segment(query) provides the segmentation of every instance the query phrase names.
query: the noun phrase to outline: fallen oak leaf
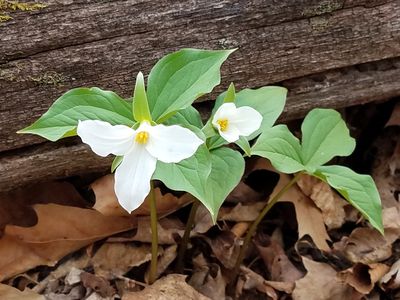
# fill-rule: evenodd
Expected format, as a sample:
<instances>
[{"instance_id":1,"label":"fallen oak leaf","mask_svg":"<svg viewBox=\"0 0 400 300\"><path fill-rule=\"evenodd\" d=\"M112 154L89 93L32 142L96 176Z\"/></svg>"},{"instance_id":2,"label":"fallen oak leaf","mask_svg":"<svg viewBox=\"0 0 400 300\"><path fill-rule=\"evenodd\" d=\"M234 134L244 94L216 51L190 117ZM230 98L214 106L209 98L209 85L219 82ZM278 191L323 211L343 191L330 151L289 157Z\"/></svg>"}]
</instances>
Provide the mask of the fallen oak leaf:
<instances>
[{"instance_id":1,"label":"fallen oak leaf","mask_svg":"<svg viewBox=\"0 0 400 300\"><path fill-rule=\"evenodd\" d=\"M21 291L15 288L5 284L0 284L0 299L9 300L45 300L45 297L34 292L28 289L26 289L23 291Z\"/></svg>"},{"instance_id":2,"label":"fallen oak leaf","mask_svg":"<svg viewBox=\"0 0 400 300\"><path fill-rule=\"evenodd\" d=\"M378 263L366 265L358 263L351 268L338 273L337 275L340 280L350 285L361 294L369 294L374 287L375 283L379 281L389 270L389 266L384 264Z\"/></svg>"},{"instance_id":3,"label":"fallen oak leaf","mask_svg":"<svg viewBox=\"0 0 400 300\"><path fill-rule=\"evenodd\" d=\"M324 222L327 225L328 229L332 229L339 228L344 224L346 215L344 208L347 204L338 194L334 192L328 184L312 176L303 174L297 183L297 184L305 195L309 197L312 201L313 200L317 207L321 210Z\"/></svg>"},{"instance_id":4,"label":"fallen oak leaf","mask_svg":"<svg viewBox=\"0 0 400 300\"><path fill-rule=\"evenodd\" d=\"M147 287L143 290L138 292L128 292L123 294L122 300L166 300L170 299L179 300L209 300L211 299L197 292L194 288L187 284L185 280L186 276L182 275L174 274L170 274L158 280L152 285Z\"/></svg>"},{"instance_id":5,"label":"fallen oak leaf","mask_svg":"<svg viewBox=\"0 0 400 300\"><path fill-rule=\"evenodd\" d=\"M303 263L308 273L302 278L296 281L294 290L292 294L293 300L331 300L354 299L361 299L361 296L351 287L344 283L339 281L336 277L337 272L327 264L315 262L304 257L303 258Z\"/></svg>"},{"instance_id":6,"label":"fallen oak leaf","mask_svg":"<svg viewBox=\"0 0 400 300\"><path fill-rule=\"evenodd\" d=\"M122 216L126 216L130 214L120 206L114 190L114 176L111 174L100 178L91 184L91 187L95 195L96 201L93 208L105 215ZM163 217L194 201L195 199L191 194L186 193L180 197L176 197L170 193L162 194L160 188L155 187L154 192L156 201L158 216ZM149 200L147 196L144 203L138 208L131 213L131 215L138 216L146 216L150 215Z\"/></svg>"},{"instance_id":7,"label":"fallen oak leaf","mask_svg":"<svg viewBox=\"0 0 400 300\"><path fill-rule=\"evenodd\" d=\"M0 240L0 281L40 265L46 265L53 266L64 256L85 246L110 235L131 229L135 226L133 218L105 216L95 210L50 204L44 205L35 205L34 208L38 216L38 223L32 227L23 227L8 225L5 229L4 235Z\"/></svg>"}]
</instances>

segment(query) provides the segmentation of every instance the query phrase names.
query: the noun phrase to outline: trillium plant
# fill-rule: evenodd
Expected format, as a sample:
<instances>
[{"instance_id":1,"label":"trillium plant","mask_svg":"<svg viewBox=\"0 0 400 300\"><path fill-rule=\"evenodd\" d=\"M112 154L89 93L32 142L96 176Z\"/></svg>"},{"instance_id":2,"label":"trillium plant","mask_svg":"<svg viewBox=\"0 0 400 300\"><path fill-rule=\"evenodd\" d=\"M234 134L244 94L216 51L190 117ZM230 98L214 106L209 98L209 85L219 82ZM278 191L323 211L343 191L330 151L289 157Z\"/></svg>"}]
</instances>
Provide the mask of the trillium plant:
<instances>
[{"instance_id":1,"label":"trillium plant","mask_svg":"<svg viewBox=\"0 0 400 300\"><path fill-rule=\"evenodd\" d=\"M286 125L273 125L284 109L287 91L284 87L270 86L253 89L246 89L236 92L233 84L217 98L209 119L204 123L199 113L192 105L197 98L211 92L220 82L220 66L234 50L223 50L217 51L190 49L183 49L161 58L151 70L146 84L142 73L138 73L132 99L124 99L113 92L95 88L76 88L67 92L54 102L47 112L34 123L18 132L39 135L51 141L77 135L99 156L115 155L111 169L115 174L115 192L120 205L128 212L135 211L148 196L150 204L152 235L152 258L149 275L149 282L155 282L157 266L157 213L152 181L159 180L172 190L188 192L197 199L193 204L178 255L177 270L183 270L183 258L197 206L201 204L207 208L215 223L221 205L243 176L245 163L244 157L255 155L267 158L280 173L293 174L292 180L268 202L259 216L248 230L234 272L238 272L246 249L259 223L270 209L289 188L304 174L312 175L326 182L356 208L379 232L383 232L380 198L371 176L358 174L346 167L326 164L336 156L349 156L355 148L355 142L339 113L331 109L314 109L305 118L301 128L302 134L301 141L289 131Z\"/></svg>"}]
</instances>

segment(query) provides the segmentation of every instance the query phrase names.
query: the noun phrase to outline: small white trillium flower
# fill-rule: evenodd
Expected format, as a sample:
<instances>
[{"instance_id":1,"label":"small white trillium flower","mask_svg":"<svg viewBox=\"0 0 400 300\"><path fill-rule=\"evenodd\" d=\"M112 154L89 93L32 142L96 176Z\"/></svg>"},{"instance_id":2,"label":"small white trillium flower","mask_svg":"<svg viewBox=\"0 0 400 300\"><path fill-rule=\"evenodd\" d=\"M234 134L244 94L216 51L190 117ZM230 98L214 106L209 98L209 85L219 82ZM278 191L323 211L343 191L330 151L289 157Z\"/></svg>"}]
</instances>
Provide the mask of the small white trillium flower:
<instances>
[{"instance_id":1,"label":"small white trillium flower","mask_svg":"<svg viewBox=\"0 0 400 300\"><path fill-rule=\"evenodd\" d=\"M260 128L262 121L262 115L256 110L248 106L238 107L233 103L223 103L218 109L215 114L212 121L213 126L217 129L220 135L227 141L231 143L237 141L240 136L248 136L250 135Z\"/></svg>"},{"instance_id":2,"label":"small white trillium flower","mask_svg":"<svg viewBox=\"0 0 400 300\"><path fill-rule=\"evenodd\" d=\"M93 152L100 156L104 157L110 154L123 156L122 162L115 172L115 192L119 202L122 207L129 212L131 212L140 206L150 191L150 180L156 168L157 160L167 163L176 163L192 156L203 142L199 137L190 130L177 125L168 126L162 125L151 126L148 122L141 122L140 127L136 130L124 125L112 125L106 122L97 120L78 121L77 134L81 137L82 141L90 146Z\"/></svg>"}]
</instances>

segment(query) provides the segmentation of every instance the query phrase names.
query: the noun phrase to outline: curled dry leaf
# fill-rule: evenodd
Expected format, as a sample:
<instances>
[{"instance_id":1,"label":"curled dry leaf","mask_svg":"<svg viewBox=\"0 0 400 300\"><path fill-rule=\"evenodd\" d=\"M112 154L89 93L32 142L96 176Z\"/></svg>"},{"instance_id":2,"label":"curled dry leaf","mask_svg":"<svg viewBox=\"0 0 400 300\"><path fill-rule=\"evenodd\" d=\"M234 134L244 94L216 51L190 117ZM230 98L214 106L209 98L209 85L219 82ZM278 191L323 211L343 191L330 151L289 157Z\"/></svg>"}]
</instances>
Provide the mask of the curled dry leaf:
<instances>
[{"instance_id":1,"label":"curled dry leaf","mask_svg":"<svg viewBox=\"0 0 400 300\"><path fill-rule=\"evenodd\" d=\"M96 202L93 208L105 215L122 216L129 215L119 204L114 191L114 175L107 175L90 184L96 196ZM194 197L187 193L180 197L177 197L169 193L162 195L160 188L155 188L155 193L158 216L164 216L173 212L195 200ZM146 216L150 215L149 201L147 197L145 201L138 209L132 212L132 215L139 216Z\"/></svg>"},{"instance_id":2,"label":"curled dry leaf","mask_svg":"<svg viewBox=\"0 0 400 300\"><path fill-rule=\"evenodd\" d=\"M193 259L194 271L189 281L189 284L202 294L214 300L225 299L225 294L226 282L221 273L220 267L216 264L207 264L202 254L201 254Z\"/></svg>"},{"instance_id":3,"label":"curled dry leaf","mask_svg":"<svg viewBox=\"0 0 400 300\"><path fill-rule=\"evenodd\" d=\"M104 298L114 296L115 292L114 288L110 285L109 281L104 278L100 276L97 276L87 272L82 272L80 275L81 280L84 287L89 288L97 293L102 297Z\"/></svg>"},{"instance_id":4,"label":"curled dry leaf","mask_svg":"<svg viewBox=\"0 0 400 300\"><path fill-rule=\"evenodd\" d=\"M279 243L275 240L270 238L264 234L259 234L254 242L257 249L263 261L271 276L271 280L275 281L293 283L300 278L301 278L305 275L297 269L292 263L286 255L283 249Z\"/></svg>"},{"instance_id":5,"label":"curled dry leaf","mask_svg":"<svg viewBox=\"0 0 400 300\"><path fill-rule=\"evenodd\" d=\"M380 286L384 291L389 290L394 290L400 288L400 260L397 260L391 267L389 271L380 279Z\"/></svg>"},{"instance_id":6,"label":"curled dry leaf","mask_svg":"<svg viewBox=\"0 0 400 300\"><path fill-rule=\"evenodd\" d=\"M131 218L106 216L94 210L51 204L45 205L35 205L34 208L38 216L38 223L32 227L23 227L8 225L5 230L4 236L0 240L0 281L40 265L47 265L52 266L56 264L60 258L74 251L103 238L116 233L131 229L133 225Z\"/></svg>"},{"instance_id":7,"label":"curled dry leaf","mask_svg":"<svg viewBox=\"0 0 400 300\"><path fill-rule=\"evenodd\" d=\"M139 246L126 243L104 243L98 250L91 260L91 263L94 269L96 275L98 275L108 279L113 279L123 275L129 271L133 267L139 266L146 262L150 261L151 257L151 247L147 243Z\"/></svg>"},{"instance_id":8,"label":"curled dry leaf","mask_svg":"<svg viewBox=\"0 0 400 300\"><path fill-rule=\"evenodd\" d=\"M326 264L313 261L303 257L303 262L307 272L306 276L296 281L296 284L292 294L293 300L332 300L355 299L359 299L361 298L356 298L357 294L353 289L346 284L339 281L336 277L337 272L333 268Z\"/></svg>"},{"instance_id":9,"label":"curled dry leaf","mask_svg":"<svg viewBox=\"0 0 400 300\"><path fill-rule=\"evenodd\" d=\"M21 291L8 285L2 284L0 284L0 299L9 300L45 300L45 297L34 292L28 289L26 289L23 291Z\"/></svg>"},{"instance_id":10,"label":"curled dry leaf","mask_svg":"<svg viewBox=\"0 0 400 300\"><path fill-rule=\"evenodd\" d=\"M298 180L298 185L304 194L314 201L317 207L321 210L324 221L328 228L329 229L340 228L344 224L346 215L344 208L347 204L344 200L333 191L328 184L312 176L306 175L302 175L299 181Z\"/></svg>"},{"instance_id":11,"label":"curled dry leaf","mask_svg":"<svg viewBox=\"0 0 400 300\"><path fill-rule=\"evenodd\" d=\"M195 226L192 230L193 233L199 234L203 234L207 232L210 228L214 226L214 224L210 214L208 210L206 209L204 205L200 205L197 210L194 222Z\"/></svg>"},{"instance_id":12,"label":"curled dry leaf","mask_svg":"<svg viewBox=\"0 0 400 300\"><path fill-rule=\"evenodd\" d=\"M176 237L182 237L184 232L184 226L178 219L165 218L158 220L158 243L171 245L176 243ZM110 242L121 242L136 241L148 243L151 243L151 233L150 218L146 217L139 217L137 220L137 229L136 229L128 234L121 236L112 237L107 240Z\"/></svg>"},{"instance_id":13,"label":"curled dry leaf","mask_svg":"<svg viewBox=\"0 0 400 300\"><path fill-rule=\"evenodd\" d=\"M250 203L246 205L238 204L232 208L226 207L221 207L218 217L218 220L230 221L241 222L251 222L255 220L258 216L262 209L265 207L266 203L264 202L258 202Z\"/></svg>"},{"instance_id":14,"label":"curled dry leaf","mask_svg":"<svg viewBox=\"0 0 400 300\"><path fill-rule=\"evenodd\" d=\"M175 274L171 274L158 280L152 285L147 287L143 290L139 292L132 292L126 293L122 296L122 300L165 300L169 299L180 300L208 300L211 299L197 292L194 288L187 284L185 280L186 276L182 275Z\"/></svg>"},{"instance_id":15,"label":"curled dry leaf","mask_svg":"<svg viewBox=\"0 0 400 300\"><path fill-rule=\"evenodd\" d=\"M256 273L250 269L243 266L241 268L241 275L238 281L236 289L236 295L239 296L243 293L243 290L257 289L258 291L267 295L273 299L278 299L278 295L276 291L284 292L288 294L292 293L295 286L293 282L288 282L270 281L266 280L260 275Z\"/></svg>"},{"instance_id":16,"label":"curled dry leaf","mask_svg":"<svg viewBox=\"0 0 400 300\"><path fill-rule=\"evenodd\" d=\"M295 209L298 226L299 238L307 234L311 236L317 246L321 249L326 250L330 249L327 243L330 239L326 230L322 214L320 210L316 206L313 201L308 198L297 186L292 186L282 197L279 201L282 202L289 202L293 204ZM273 197L290 181L291 177L287 174L279 173L279 180L272 193L269 197L270 200ZM276 172L271 165L266 159L258 159L255 163L254 169L263 169Z\"/></svg>"},{"instance_id":17,"label":"curled dry leaf","mask_svg":"<svg viewBox=\"0 0 400 300\"><path fill-rule=\"evenodd\" d=\"M165 271L172 262L173 262L177 255L177 245L170 245L172 246L168 246L165 250L161 251L160 252L160 256L158 260L157 267L156 278L159 278ZM147 283L148 281L148 276L150 269L150 265L147 271L145 277Z\"/></svg>"},{"instance_id":18,"label":"curled dry leaf","mask_svg":"<svg viewBox=\"0 0 400 300\"><path fill-rule=\"evenodd\" d=\"M327 243L330 239L325 227L325 225L321 211L316 206L312 200L305 196L297 186L292 186L282 197L280 201L293 203L295 209L298 226L299 238L307 234L311 237L316 245L321 249L326 251L330 249ZM290 178L289 175L281 174L280 180L272 195L278 192L285 185L289 182Z\"/></svg>"},{"instance_id":19,"label":"curled dry leaf","mask_svg":"<svg viewBox=\"0 0 400 300\"><path fill-rule=\"evenodd\" d=\"M379 263L367 265L357 263L351 268L338 273L338 278L342 281L350 285L361 294L369 294L372 290L377 282L388 272L389 266Z\"/></svg>"},{"instance_id":20,"label":"curled dry leaf","mask_svg":"<svg viewBox=\"0 0 400 300\"><path fill-rule=\"evenodd\" d=\"M228 269L232 269L235 265L236 260L240 250L240 242L238 238L235 234L230 231L222 231L216 238L209 240L208 238L207 240L216 258L221 262L224 267Z\"/></svg>"}]
</instances>

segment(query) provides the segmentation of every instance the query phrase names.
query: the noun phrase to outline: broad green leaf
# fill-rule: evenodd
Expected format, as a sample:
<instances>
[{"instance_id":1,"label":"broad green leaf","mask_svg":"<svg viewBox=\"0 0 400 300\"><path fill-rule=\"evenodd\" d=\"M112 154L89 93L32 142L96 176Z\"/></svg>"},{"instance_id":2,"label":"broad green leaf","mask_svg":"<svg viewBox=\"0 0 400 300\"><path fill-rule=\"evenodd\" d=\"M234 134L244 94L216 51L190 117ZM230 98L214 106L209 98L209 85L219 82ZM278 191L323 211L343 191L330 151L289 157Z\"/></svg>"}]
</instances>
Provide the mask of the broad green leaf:
<instances>
[{"instance_id":1,"label":"broad green leaf","mask_svg":"<svg viewBox=\"0 0 400 300\"><path fill-rule=\"evenodd\" d=\"M226 147L222 147L211 151L212 169L207 181L206 195L201 199L199 199L206 207L210 211L212 218L215 224L219 210L222 204L231 191L236 187L243 175L244 171L245 163L243 158L239 152Z\"/></svg>"},{"instance_id":2,"label":"broad green leaf","mask_svg":"<svg viewBox=\"0 0 400 300\"><path fill-rule=\"evenodd\" d=\"M165 124L170 125L174 124L183 125L192 125L196 127L202 129L203 125L200 114L193 106L190 106L186 108L179 111L166 121Z\"/></svg>"},{"instance_id":3,"label":"broad green leaf","mask_svg":"<svg viewBox=\"0 0 400 300\"><path fill-rule=\"evenodd\" d=\"M289 130L286 125L277 125L266 130L260 135L251 150L251 154L260 156L269 159L274 167L278 170L284 173L294 173L304 169L301 158L301 147L299 141Z\"/></svg>"},{"instance_id":4,"label":"broad green leaf","mask_svg":"<svg viewBox=\"0 0 400 300\"><path fill-rule=\"evenodd\" d=\"M355 145L355 141L350 135L346 124L337 111L330 109L314 109L308 113L303 122L301 127L302 133L302 162L311 173L317 167L326 163L336 156L348 156L354 151Z\"/></svg>"},{"instance_id":5,"label":"broad green leaf","mask_svg":"<svg viewBox=\"0 0 400 300\"><path fill-rule=\"evenodd\" d=\"M206 184L211 171L211 154L205 145L201 145L193 156L178 163L164 163L160 161L157 161L157 165L155 173L153 175L153 179L157 179L161 181L169 188L173 190L188 192L200 200L205 195L208 188Z\"/></svg>"},{"instance_id":6,"label":"broad green leaf","mask_svg":"<svg viewBox=\"0 0 400 300\"><path fill-rule=\"evenodd\" d=\"M166 164L161 162L157 162L157 168L153 178L160 180L169 188L175 190L188 192L201 201L210 212L215 223L221 205L228 195L239 182L244 172L244 160L238 152L228 148L220 148L209 152L204 145L192 157L177 164Z\"/></svg>"},{"instance_id":7,"label":"broad green leaf","mask_svg":"<svg viewBox=\"0 0 400 300\"><path fill-rule=\"evenodd\" d=\"M228 144L230 144L227 141L220 136L218 135L214 135L216 136L212 136L207 142L207 145L210 150L216 149Z\"/></svg>"},{"instance_id":8,"label":"broad green leaf","mask_svg":"<svg viewBox=\"0 0 400 300\"><path fill-rule=\"evenodd\" d=\"M227 91L223 100L224 103L234 102L236 97L235 88L233 83L232 82L229 86Z\"/></svg>"},{"instance_id":9,"label":"broad green leaf","mask_svg":"<svg viewBox=\"0 0 400 300\"><path fill-rule=\"evenodd\" d=\"M275 122L283 111L286 101L287 89L279 86L267 86L257 89L245 89L236 93L235 103L237 107L245 106L249 106L255 109L263 116L263 120L260 129L249 137L246 138L250 140L254 138L263 131L271 127ZM215 106L213 109L213 115L217 109L221 106L227 92L225 92L217 98Z\"/></svg>"},{"instance_id":10,"label":"broad green leaf","mask_svg":"<svg viewBox=\"0 0 400 300\"><path fill-rule=\"evenodd\" d=\"M139 72L137 76L136 81L134 92L133 111L134 118L139 122L146 121L152 121L151 115L149 109L148 102L145 89L144 78L142 72Z\"/></svg>"},{"instance_id":11,"label":"broad green leaf","mask_svg":"<svg viewBox=\"0 0 400 300\"><path fill-rule=\"evenodd\" d=\"M382 213L381 202L379 194L374 182L371 176L358 174L346 167L340 166L322 166L317 169L313 175L318 177L326 182L340 193L343 197L349 201L349 203L359 210L362 214L371 224L376 229L383 234Z\"/></svg>"},{"instance_id":12,"label":"broad green leaf","mask_svg":"<svg viewBox=\"0 0 400 300\"><path fill-rule=\"evenodd\" d=\"M195 99L206 93L211 92L214 87L220 83L220 68L222 64L234 50L221 50L217 51L190 49L183 49L163 57L154 67L149 74L147 92L150 110L154 120L157 122L163 122L175 112L187 107L191 105Z\"/></svg>"},{"instance_id":13,"label":"broad green leaf","mask_svg":"<svg viewBox=\"0 0 400 300\"><path fill-rule=\"evenodd\" d=\"M68 91L55 101L46 113L31 125L19 131L18 133L27 133L39 135L49 140L54 141L66 137L76 135L76 127L79 120L89 120L89 119L106 121L114 125L119 124L123 124L131 127L135 122L132 115L131 103L124 100L112 91L105 91L95 87L93 88L78 88Z\"/></svg>"}]
</instances>

